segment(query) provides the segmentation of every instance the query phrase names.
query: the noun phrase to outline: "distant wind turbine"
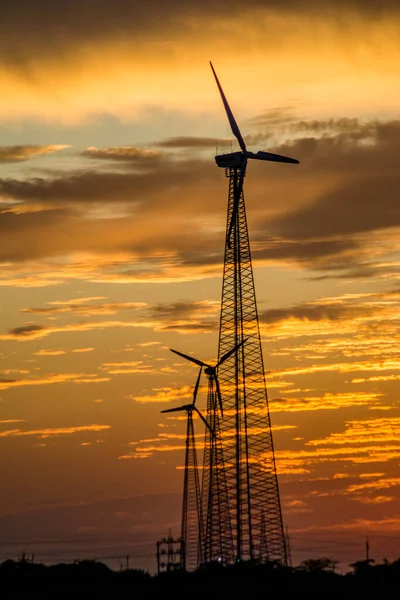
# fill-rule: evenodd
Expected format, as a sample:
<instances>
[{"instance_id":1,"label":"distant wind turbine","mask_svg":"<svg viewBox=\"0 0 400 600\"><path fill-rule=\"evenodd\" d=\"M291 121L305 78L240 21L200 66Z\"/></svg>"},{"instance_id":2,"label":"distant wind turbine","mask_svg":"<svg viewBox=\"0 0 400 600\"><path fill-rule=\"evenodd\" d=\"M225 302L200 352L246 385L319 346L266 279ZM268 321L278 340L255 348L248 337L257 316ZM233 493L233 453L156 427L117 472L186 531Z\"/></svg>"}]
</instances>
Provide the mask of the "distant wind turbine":
<instances>
[{"instance_id":1,"label":"distant wind turbine","mask_svg":"<svg viewBox=\"0 0 400 600\"><path fill-rule=\"evenodd\" d=\"M183 560L183 568L191 570L197 568L203 561L203 540L204 532L200 484L198 466L193 420L193 411L198 415L213 435L213 432L209 424L195 405L197 397L202 370L202 366L200 368L193 394L193 401L189 404L161 411L163 413L169 413L187 411L187 421L183 496L181 531L181 538L183 546L182 554Z\"/></svg>"}]
</instances>

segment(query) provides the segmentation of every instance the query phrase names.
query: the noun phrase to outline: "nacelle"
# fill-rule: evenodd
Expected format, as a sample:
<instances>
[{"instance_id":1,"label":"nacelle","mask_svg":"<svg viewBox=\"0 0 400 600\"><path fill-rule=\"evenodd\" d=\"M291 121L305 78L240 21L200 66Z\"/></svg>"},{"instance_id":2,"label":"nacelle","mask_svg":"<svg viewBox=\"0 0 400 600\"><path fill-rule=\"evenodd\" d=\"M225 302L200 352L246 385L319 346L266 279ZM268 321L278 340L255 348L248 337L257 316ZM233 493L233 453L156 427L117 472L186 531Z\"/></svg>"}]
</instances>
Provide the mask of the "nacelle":
<instances>
[{"instance_id":1,"label":"nacelle","mask_svg":"<svg viewBox=\"0 0 400 600\"><path fill-rule=\"evenodd\" d=\"M243 152L235 152L233 153L218 155L214 158L218 167L225 168L240 168L243 160Z\"/></svg>"}]
</instances>

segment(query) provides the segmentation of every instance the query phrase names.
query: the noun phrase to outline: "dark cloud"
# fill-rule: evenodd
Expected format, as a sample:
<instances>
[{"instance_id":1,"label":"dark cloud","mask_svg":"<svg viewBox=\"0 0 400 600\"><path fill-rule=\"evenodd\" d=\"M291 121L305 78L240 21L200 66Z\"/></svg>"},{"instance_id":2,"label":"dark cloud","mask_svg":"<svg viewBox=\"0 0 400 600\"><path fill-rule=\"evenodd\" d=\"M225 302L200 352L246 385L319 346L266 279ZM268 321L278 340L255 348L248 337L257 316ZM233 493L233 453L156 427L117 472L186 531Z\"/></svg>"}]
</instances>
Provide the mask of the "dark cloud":
<instances>
[{"instance_id":1,"label":"dark cloud","mask_svg":"<svg viewBox=\"0 0 400 600\"><path fill-rule=\"evenodd\" d=\"M139 49L153 33L156 44L179 40L183 25L197 35L202 23L227 17L226 5L212 0L195 1L179 0L150 0L144 1L108 0L73 0L55 5L52 0L37 0L31 3L24 0L6 0L3 4L2 17L0 24L0 52L5 62L28 66L33 48L45 58L53 57L56 49L69 50L72 44L87 44L96 41L105 41L123 37L134 40ZM232 0L229 4L229 17L243 19L247 13L261 9L269 12L298 15L323 16L339 27L346 14L351 13L378 19L388 14L397 14L400 6L396 0L371 0L367 2L360 0L322 0L316 3L311 0L250 0L244 5L240 0ZM240 27L235 34L240 41ZM159 56L159 46L152 51Z\"/></svg>"},{"instance_id":2,"label":"dark cloud","mask_svg":"<svg viewBox=\"0 0 400 600\"><path fill-rule=\"evenodd\" d=\"M46 328L39 325L33 324L28 324L23 326L13 328L13 329L9 330L9 334L17 338L18 337L28 337L33 334L33 336L39 332L44 331Z\"/></svg>"},{"instance_id":3,"label":"dark cloud","mask_svg":"<svg viewBox=\"0 0 400 600\"><path fill-rule=\"evenodd\" d=\"M367 261L359 257L358 261L354 261L353 264L349 264L349 260L341 260L330 259L328 263L324 263L323 268L324 274L313 276L310 278L314 281L318 281L326 279L341 279L344 275L350 279L363 279L371 277L390 276L391 274L395 276L398 274L398 268L396 263L390 264L385 263L380 265L372 261L373 260ZM361 248L361 244L357 244L358 248Z\"/></svg>"},{"instance_id":4,"label":"dark cloud","mask_svg":"<svg viewBox=\"0 0 400 600\"><path fill-rule=\"evenodd\" d=\"M105 314L114 314L121 311L130 310L136 310L142 307L142 303L126 302L116 303L88 304L64 304L60 306L55 306L40 308L24 308L19 311L24 313L49 315L67 313L88 315Z\"/></svg>"},{"instance_id":5,"label":"dark cloud","mask_svg":"<svg viewBox=\"0 0 400 600\"><path fill-rule=\"evenodd\" d=\"M397 158L400 148L400 120L386 123L373 122L362 124L355 122L345 122L345 131L330 136L302 138L280 147L279 150L294 155L300 159L302 175L305 185L312 185L312 177L316 182L321 175L330 178L330 184L321 190L314 202L298 209L292 205L286 213L268 221L268 229L283 238L294 241L302 240L306 242L336 240L343 241L341 236L346 235L392 228L400 225L400 213L397 207L398 202L397 197L400 181L398 173Z\"/></svg>"},{"instance_id":6,"label":"dark cloud","mask_svg":"<svg viewBox=\"0 0 400 600\"><path fill-rule=\"evenodd\" d=\"M379 306L368 306L364 305L360 306L345 305L342 303L336 303L332 302L331 304L315 305L306 303L288 308L267 310L260 313L260 321L264 322L268 324L277 323L291 319L303 321L330 321L347 320L352 318L361 317L365 318L369 314L375 313L379 311Z\"/></svg>"},{"instance_id":7,"label":"dark cloud","mask_svg":"<svg viewBox=\"0 0 400 600\"><path fill-rule=\"evenodd\" d=\"M304 239L339 236L383 229L388 229L400 226L400 212L397 206L396 190L400 190L400 174L396 176L366 176L364 181L355 181L338 187L313 205L300 210L275 221L272 226L277 228L291 238Z\"/></svg>"},{"instance_id":8,"label":"dark cloud","mask_svg":"<svg viewBox=\"0 0 400 600\"><path fill-rule=\"evenodd\" d=\"M4 25L19 24L18 30L48 31L67 37L77 32L81 33L99 30L99 34L117 28L127 31L152 28L158 22L161 27L177 18L180 14L185 14L189 17L213 16L215 18L226 14L226 6L211 0L204 0L200 4L194 0L149 0L145 3L135 0L128 3L124 0L115 0L111 3L107 0L87 0L83 3L79 0L70 0L68 6L62 5L55 10L52 0L37 0L33 5L25 0L6 0L2 21ZM312 0L288 0L283 4L278 0L249 0L244 8L251 9L279 10L283 12L307 12L311 10L315 13L321 12L329 16L328 10L358 9L362 12L378 16L399 9L398 0L370 0L367 4L361 0L320 0L317 6ZM231 0L229 7L230 14L238 15L244 11L243 3L238 0Z\"/></svg>"},{"instance_id":9,"label":"dark cloud","mask_svg":"<svg viewBox=\"0 0 400 600\"><path fill-rule=\"evenodd\" d=\"M159 331L169 332L184 333L199 333L204 332L202 333L217 332L218 320L213 321L203 321L200 323L186 322L188 323L175 323L164 325L158 328Z\"/></svg>"},{"instance_id":10,"label":"dark cloud","mask_svg":"<svg viewBox=\"0 0 400 600\"><path fill-rule=\"evenodd\" d=\"M309 174L314 173L316 178L323 173L333 177L331 185L310 205L294 210L269 222L269 228L293 240L334 239L344 235L388 229L400 226L400 215L397 197L400 181L398 173L397 158L400 148L400 121L359 123L358 121L338 121L334 122L343 129L336 135L324 136L320 138L303 138L285 146L285 150L289 150L301 159L305 169ZM313 123L313 127L318 131L318 124Z\"/></svg>"},{"instance_id":11,"label":"dark cloud","mask_svg":"<svg viewBox=\"0 0 400 600\"><path fill-rule=\"evenodd\" d=\"M182 301L169 304L164 303L152 306L149 310L150 317L166 322L156 328L161 331L174 331L179 333L198 332L209 332L217 330L218 322L218 318L209 318L214 314L218 317L219 307L209 302Z\"/></svg>"},{"instance_id":12,"label":"dark cloud","mask_svg":"<svg viewBox=\"0 0 400 600\"><path fill-rule=\"evenodd\" d=\"M0 213L1 259L19 261L29 258L51 256L73 252L93 252L99 254L115 251L135 252L139 263L119 265L119 273L126 277L145 278L159 271L161 263L192 268L221 264L226 216L226 182L223 170L217 168L212 160L160 160L145 171L82 171L60 176L22 180L0 179L0 193L6 198L19 202L17 214L12 213L9 204ZM249 228L254 260L295 261L308 268L323 271L318 276L351 273L355 276L367 276L376 271L372 263L361 256L370 235L400 227L398 157L400 150L400 121L363 123L356 120L340 119L328 123L329 134L319 135L328 122L312 122L310 126L315 133L269 149L299 158L300 165L279 165L249 160L245 189ZM96 214L99 204L103 205L101 219ZM38 212L38 205L49 209Z\"/></svg>"},{"instance_id":13,"label":"dark cloud","mask_svg":"<svg viewBox=\"0 0 400 600\"><path fill-rule=\"evenodd\" d=\"M309 121L307 126L301 121L292 127L300 129L309 126L310 132L319 133L325 129L327 135L302 137L286 144L280 145L280 150L295 152L307 169L324 168L332 171L339 170L350 172L355 176L367 173L395 173L396 159L396 154L400 147L400 120L382 121L370 121L362 122L357 119L338 119L334 120Z\"/></svg>"},{"instance_id":14,"label":"dark cloud","mask_svg":"<svg viewBox=\"0 0 400 600\"><path fill-rule=\"evenodd\" d=\"M153 143L156 146L166 148L212 148L230 146L232 141L231 139L220 138L200 137L180 136L182 137L173 137Z\"/></svg>"},{"instance_id":15,"label":"dark cloud","mask_svg":"<svg viewBox=\"0 0 400 600\"><path fill-rule=\"evenodd\" d=\"M210 161L186 161L173 163L164 163L153 165L154 173L153 178L149 172L129 172L83 171L75 172L70 175L48 178L35 178L27 180L6 179L0 180L0 192L3 196L17 200L68 203L73 203L77 201L97 202L104 201L112 202L117 200L136 202L139 196L158 194L165 196L172 187L193 184L195 175L201 166L203 178L207 180L216 180L218 171Z\"/></svg>"},{"instance_id":16,"label":"dark cloud","mask_svg":"<svg viewBox=\"0 0 400 600\"><path fill-rule=\"evenodd\" d=\"M294 108L290 106L286 107L278 107L269 109L263 113L252 118L247 120L247 124L248 123L254 126L278 126L287 125L298 121L298 119L294 113Z\"/></svg>"},{"instance_id":17,"label":"dark cloud","mask_svg":"<svg viewBox=\"0 0 400 600\"><path fill-rule=\"evenodd\" d=\"M180 318L194 315L195 314L201 314L205 311L210 311L210 307L213 311L215 307L208 302L184 301L168 304L159 304L152 307L152 310L155 315L163 317L168 317Z\"/></svg>"},{"instance_id":18,"label":"dark cloud","mask_svg":"<svg viewBox=\"0 0 400 600\"><path fill-rule=\"evenodd\" d=\"M55 152L68 147L64 145L27 145L23 146L19 145L20 146L0 146L0 163L9 163L26 161L35 157L38 156Z\"/></svg>"},{"instance_id":19,"label":"dark cloud","mask_svg":"<svg viewBox=\"0 0 400 600\"><path fill-rule=\"evenodd\" d=\"M38 212L31 212L20 214L15 214L8 212L0 213L0 235L2 242L0 246L0 255L3 260L22 261L35 257L52 256L60 252L61 248L65 250L74 246L74 236L71 229L77 224L70 210L49 210ZM84 221L80 226L82 235L86 228ZM68 234L66 230L71 227Z\"/></svg>"},{"instance_id":20,"label":"dark cloud","mask_svg":"<svg viewBox=\"0 0 400 600\"><path fill-rule=\"evenodd\" d=\"M346 252L356 249L359 244L351 239L335 240L293 240L274 238L267 239L262 244L258 244L255 250L252 254L255 259L279 259L283 260L293 258L306 264L315 263L326 258L333 258Z\"/></svg>"},{"instance_id":21,"label":"dark cloud","mask_svg":"<svg viewBox=\"0 0 400 600\"><path fill-rule=\"evenodd\" d=\"M99 148L91 147L80 153L85 157L103 160L113 160L138 163L147 164L145 163L159 161L160 159L165 157L165 153L157 151L133 147L134 146L125 146L123 147Z\"/></svg>"},{"instance_id":22,"label":"dark cloud","mask_svg":"<svg viewBox=\"0 0 400 600\"><path fill-rule=\"evenodd\" d=\"M292 132L328 133L335 134L342 132L353 133L362 130L362 135L365 135L366 127L372 132L376 131L377 127L379 127L379 123L375 122L363 123L357 118L353 118L343 117L343 118L319 120L301 120L295 119L288 125L287 129Z\"/></svg>"},{"instance_id":23,"label":"dark cloud","mask_svg":"<svg viewBox=\"0 0 400 600\"><path fill-rule=\"evenodd\" d=\"M294 108L288 107L271 109L248 120L249 125L256 128L273 127L275 132L285 132L290 134L303 133L326 135L328 137L332 137L344 132L357 139L364 138L369 134L375 136L382 132L385 128L385 124L381 122L372 120L367 121L363 121L355 117L348 117L324 119L300 119L294 112ZM273 134L267 133L268 137L271 138Z\"/></svg>"},{"instance_id":24,"label":"dark cloud","mask_svg":"<svg viewBox=\"0 0 400 600\"><path fill-rule=\"evenodd\" d=\"M156 166L149 172L126 172L84 171L51 179L37 178L26 180L0 180L0 193L7 198L20 202L17 214L12 213L7 205L0 215L1 259L22 261L26 258L52 256L77 251L103 253L115 251L134 252L143 257L162 253L167 257L173 252L193 249L197 252L208 245L210 253L216 249L209 237L216 239L215 232L199 231L193 236L193 222L203 215L212 214L217 216L219 211L223 222L226 208L224 175L213 162L196 160ZM157 262L153 259L142 265L144 273L150 271ZM48 210L32 211L29 206L39 204L42 208L48 206ZM99 207L104 213L98 219L96 211ZM201 183L197 180L201 169ZM204 244L204 236L209 240ZM121 215L121 202L124 206Z\"/></svg>"},{"instance_id":25,"label":"dark cloud","mask_svg":"<svg viewBox=\"0 0 400 600\"><path fill-rule=\"evenodd\" d=\"M174 331L183 333L197 331L215 331L218 324L219 305L205 301L182 301L169 304L165 303L149 306L142 303L113 303L96 305L72 304L63 304L63 306L30 308L21 309L20 312L47 315L68 313L89 316L103 314L113 314L127 310L142 310L135 318L138 324L142 323L146 326L151 326L160 331ZM51 333L52 328L29 323L9 330L6 338L29 338L33 339L43 332ZM67 325L64 331L68 331Z\"/></svg>"}]
</instances>

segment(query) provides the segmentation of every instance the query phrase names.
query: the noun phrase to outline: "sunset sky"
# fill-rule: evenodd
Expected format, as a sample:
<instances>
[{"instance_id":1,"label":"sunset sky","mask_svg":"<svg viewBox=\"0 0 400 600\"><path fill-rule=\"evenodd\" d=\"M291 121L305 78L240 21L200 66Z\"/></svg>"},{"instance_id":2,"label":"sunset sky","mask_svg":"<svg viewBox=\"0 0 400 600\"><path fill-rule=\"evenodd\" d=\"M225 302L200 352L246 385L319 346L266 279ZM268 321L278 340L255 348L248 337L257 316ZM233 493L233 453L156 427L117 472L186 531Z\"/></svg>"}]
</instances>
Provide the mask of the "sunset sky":
<instances>
[{"instance_id":1,"label":"sunset sky","mask_svg":"<svg viewBox=\"0 0 400 600\"><path fill-rule=\"evenodd\" d=\"M400 4L395 0L255 0L226 2L170 0L71 0L67 2L7 0L0 21L0 450L0 560L32 552L40 562L130 555L130 565L155 571L155 541L169 532L179 536L186 418L159 413L191 398L198 368L170 352L170 347L213 363L217 355L228 181L214 162L215 152L237 150L209 64L212 60L250 151L267 150L298 158L299 166L250 161L245 181L246 205L284 523L289 531L293 563L324 555L347 564L365 557L365 539L369 537L370 555L378 561L400 557L400 196L400 77ZM205 407L206 379L202 380L198 407ZM199 454L203 443L203 426L196 420ZM110 565L118 569L118 559L108 558Z\"/></svg>"}]
</instances>

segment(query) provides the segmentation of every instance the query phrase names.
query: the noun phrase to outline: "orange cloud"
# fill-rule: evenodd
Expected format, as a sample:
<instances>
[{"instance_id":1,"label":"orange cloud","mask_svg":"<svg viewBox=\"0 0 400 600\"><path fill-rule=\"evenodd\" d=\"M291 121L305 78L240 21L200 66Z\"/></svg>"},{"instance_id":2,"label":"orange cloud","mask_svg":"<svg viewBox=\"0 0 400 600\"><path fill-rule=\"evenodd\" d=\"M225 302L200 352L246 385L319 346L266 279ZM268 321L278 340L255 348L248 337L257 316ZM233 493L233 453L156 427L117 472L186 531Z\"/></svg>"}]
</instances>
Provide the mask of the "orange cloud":
<instances>
[{"instance_id":1,"label":"orange cloud","mask_svg":"<svg viewBox=\"0 0 400 600\"><path fill-rule=\"evenodd\" d=\"M345 407L356 406L370 406L379 403L380 399L383 395L382 393L368 393L364 392L354 393L326 393L320 396L298 398L280 399L274 399L270 400L270 408L271 412L290 412L297 413L303 411L332 410L338 410Z\"/></svg>"},{"instance_id":2,"label":"orange cloud","mask_svg":"<svg viewBox=\"0 0 400 600\"><path fill-rule=\"evenodd\" d=\"M62 349L43 349L34 353L35 356L54 356L63 355L67 354L67 351ZM80 348L76 349L72 349L71 352L74 353L83 353L90 352L94 350L94 348Z\"/></svg>"},{"instance_id":3,"label":"orange cloud","mask_svg":"<svg viewBox=\"0 0 400 600\"><path fill-rule=\"evenodd\" d=\"M101 377L96 374L72 373L60 373L56 374L49 374L37 379L30 379L12 380L8 381L0 380L0 391L17 387L34 386L49 385L53 384L69 382L77 384L86 383L97 383L109 381L110 377Z\"/></svg>"},{"instance_id":4,"label":"orange cloud","mask_svg":"<svg viewBox=\"0 0 400 600\"><path fill-rule=\"evenodd\" d=\"M346 422L344 431L339 433L332 433L324 439L318 440L312 440L307 443L311 446L334 445L341 445L351 443L358 444L365 443L369 444L374 443L385 443L400 440L400 417L387 417L385 418L377 418Z\"/></svg>"},{"instance_id":5,"label":"orange cloud","mask_svg":"<svg viewBox=\"0 0 400 600\"><path fill-rule=\"evenodd\" d=\"M57 350L47 349L43 349L34 353L35 356L50 356L65 355L67 351L63 350Z\"/></svg>"},{"instance_id":6,"label":"orange cloud","mask_svg":"<svg viewBox=\"0 0 400 600\"><path fill-rule=\"evenodd\" d=\"M192 398L193 394L194 386L183 386L178 388L171 388L167 387L163 388L154 388L155 394L140 396L132 396L132 399L140 403L157 403L175 401ZM206 391L205 387L199 389L199 393L202 393L202 391Z\"/></svg>"},{"instance_id":7,"label":"orange cloud","mask_svg":"<svg viewBox=\"0 0 400 600\"><path fill-rule=\"evenodd\" d=\"M48 22L53 34L51 40L43 23L37 23L35 14L30 13L20 31L3 49L4 54L0 76L1 87L9 92L2 100L0 116L12 118L38 117L76 122L104 112L130 121L146 108L162 103L164 110L197 113L212 110L216 103L206 57L218 56L224 86L236 93L235 100L241 111L251 103L259 110L264 110L267 93L272 106L281 106L283 97L301 97L304 103L319 112L322 101L336 96L339 87L342 93L335 105L335 109L352 115L355 108L384 102L386 110L397 107L389 91L395 89L398 49L396 34L397 11L392 3L374 19L374 9L353 1L339 7L341 28L323 1L316 7L304 2L282 6L275 3L248 3L245 8L231 7L229 15L207 2L184 11L179 3L172 7L152 2L138 14L126 5L123 12L108 13L101 4L91 4L83 18L73 10ZM5 24L3 38L12 23L18 22L19 14L12 11ZM172 74L170 65L177 51L181 59ZM240 42L243 52L232 56L231 51ZM262 45L266 31L269 39L268 49ZM93 31L93 21L105 24ZM269 67L268 74L262 69L267 60ZM43 7L37 14L46 12Z\"/></svg>"},{"instance_id":8,"label":"orange cloud","mask_svg":"<svg viewBox=\"0 0 400 600\"><path fill-rule=\"evenodd\" d=\"M110 374L119 374L142 373L158 373L161 369L155 369L152 365L147 365L142 361L126 361L124 362L115 362L105 363L99 368Z\"/></svg>"},{"instance_id":9,"label":"orange cloud","mask_svg":"<svg viewBox=\"0 0 400 600\"><path fill-rule=\"evenodd\" d=\"M121 303L97 304L85 304L76 302L67 304L63 302L61 306L54 306L47 308L26 308L20 309L20 312L25 313L30 313L48 315L66 313L89 315L106 314L115 314L118 312L126 310L133 310L142 308L146 306L146 303L129 302ZM57 304L56 302L51 302L52 305Z\"/></svg>"},{"instance_id":10,"label":"orange cloud","mask_svg":"<svg viewBox=\"0 0 400 600\"><path fill-rule=\"evenodd\" d=\"M280 473L285 474L294 472L299 473L309 473L311 468L325 463L344 462L355 464L364 464L382 462L387 462L391 460L400 458L400 446L396 445L387 446L382 447L370 446L358 447L348 446L344 448L318 448L318 450L277 450L275 453L278 471Z\"/></svg>"},{"instance_id":11,"label":"orange cloud","mask_svg":"<svg viewBox=\"0 0 400 600\"><path fill-rule=\"evenodd\" d=\"M155 161L165 156L164 152L127 146L122 147L104 148L100 149L92 146L87 149L81 154L86 157L96 159L117 160L121 161L145 163L149 161Z\"/></svg>"},{"instance_id":12,"label":"orange cloud","mask_svg":"<svg viewBox=\"0 0 400 600\"><path fill-rule=\"evenodd\" d=\"M377 479L372 481L359 484L354 484L347 487L347 493L362 493L366 490L370 489L374 490L387 489L396 486L396 487L400 485L400 478L399 477L395 478L387 478Z\"/></svg>"},{"instance_id":13,"label":"orange cloud","mask_svg":"<svg viewBox=\"0 0 400 600\"><path fill-rule=\"evenodd\" d=\"M334 371L341 373L346 373L354 371L361 371L400 370L400 361L392 359L385 359L381 361L366 361L350 363L341 363L327 364L313 365L283 370L278 370L268 374L271 376L293 376L323 372Z\"/></svg>"},{"instance_id":14,"label":"orange cloud","mask_svg":"<svg viewBox=\"0 0 400 600\"><path fill-rule=\"evenodd\" d=\"M87 432L97 432L109 429L112 427L108 425L102 425L95 424L91 425L56 428L48 428L33 430L25 430L17 429L0 432L0 437L9 437L32 436L38 436L43 438L68 434Z\"/></svg>"},{"instance_id":15,"label":"orange cloud","mask_svg":"<svg viewBox=\"0 0 400 600\"><path fill-rule=\"evenodd\" d=\"M352 498L354 500L359 502L363 504L379 504L388 503L396 501L396 498L392 496L377 496L373 497L365 496L361 496Z\"/></svg>"},{"instance_id":16,"label":"orange cloud","mask_svg":"<svg viewBox=\"0 0 400 600\"><path fill-rule=\"evenodd\" d=\"M185 444L180 445L171 445L149 446L141 448L136 448L135 452L128 454L119 456L118 459L143 459L148 458L152 456L154 452L172 452L177 450L181 451L185 450Z\"/></svg>"},{"instance_id":17,"label":"orange cloud","mask_svg":"<svg viewBox=\"0 0 400 600\"><path fill-rule=\"evenodd\" d=\"M82 348L72 349L72 352L75 353L84 353L91 352L95 350L96 349L92 347L88 347L86 348Z\"/></svg>"},{"instance_id":18,"label":"orange cloud","mask_svg":"<svg viewBox=\"0 0 400 600\"><path fill-rule=\"evenodd\" d=\"M0 163L15 162L19 162L28 160L38 156L56 152L69 147L68 145L51 145L43 146L32 145L28 146L0 146Z\"/></svg>"}]
</instances>

